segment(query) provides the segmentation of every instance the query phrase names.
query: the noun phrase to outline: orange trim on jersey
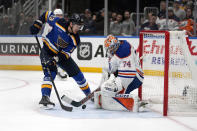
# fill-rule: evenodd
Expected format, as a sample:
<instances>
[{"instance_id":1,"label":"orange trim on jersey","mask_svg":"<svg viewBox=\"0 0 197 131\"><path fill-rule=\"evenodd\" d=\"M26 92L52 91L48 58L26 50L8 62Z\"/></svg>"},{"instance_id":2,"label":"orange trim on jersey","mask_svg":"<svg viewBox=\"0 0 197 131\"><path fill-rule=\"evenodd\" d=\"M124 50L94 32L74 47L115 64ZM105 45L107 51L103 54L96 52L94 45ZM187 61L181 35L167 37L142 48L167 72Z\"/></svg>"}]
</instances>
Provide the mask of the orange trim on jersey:
<instances>
[{"instance_id":1,"label":"orange trim on jersey","mask_svg":"<svg viewBox=\"0 0 197 131\"><path fill-rule=\"evenodd\" d=\"M66 29L56 22L56 26L57 26L65 32L66 32Z\"/></svg>"},{"instance_id":2,"label":"orange trim on jersey","mask_svg":"<svg viewBox=\"0 0 197 131\"><path fill-rule=\"evenodd\" d=\"M36 24L33 25L39 29L41 29L41 26L40 26Z\"/></svg>"},{"instance_id":3,"label":"orange trim on jersey","mask_svg":"<svg viewBox=\"0 0 197 131\"><path fill-rule=\"evenodd\" d=\"M77 46L77 43L75 38L72 34L71 37L75 46Z\"/></svg>"},{"instance_id":4,"label":"orange trim on jersey","mask_svg":"<svg viewBox=\"0 0 197 131\"><path fill-rule=\"evenodd\" d=\"M134 103L134 99L132 98L127 98L117 97L113 97L114 99L127 109L127 110L132 111L133 111Z\"/></svg>"},{"instance_id":5,"label":"orange trim on jersey","mask_svg":"<svg viewBox=\"0 0 197 131\"><path fill-rule=\"evenodd\" d=\"M42 87L40 88L50 88L51 90L52 86L53 85L46 84L42 84Z\"/></svg>"},{"instance_id":6,"label":"orange trim on jersey","mask_svg":"<svg viewBox=\"0 0 197 131\"><path fill-rule=\"evenodd\" d=\"M48 14L48 10L45 14L45 22L47 22Z\"/></svg>"},{"instance_id":7,"label":"orange trim on jersey","mask_svg":"<svg viewBox=\"0 0 197 131\"><path fill-rule=\"evenodd\" d=\"M88 83L85 87L80 87L81 90L85 90L89 88L89 87Z\"/></svg>"},{"instance_id":8,"label":"orange trim on jersey","mask_svg":"<svg viewBox=\"0 0 197 131\"><path fill-rule=\"evenodd\" d=\"M48 42L44 39L43 40L46 45L47 45L50 50L56 54L58 54L58 52L51 47Z\"/></svg>"},{"instance_id":9,"label":"orange trim on jersey","mask_svg":"<svg viewBox=\"0 0 197 131\"><path fill-rule=\"evenodd\" d=\"M60 52L62 53L66 56L67 60L69 57L70 56L66 53L62 51Z\"/></svg>"},{"instance_id":10,"label":"orange trim on jersey","mask_svg":"<svg viewBox=\"0 0 197 131\"><path fill-rule=\"evenodd\" d=\"M132 75L132 76L137 74L135 73L122 73L118 72L118 74L123 75Z\"/></svg>"},{"instance_id":11,"label":"orange trim on jersey","mask_svg":"<svg viewBox=\"0 0 197 131\"><path fill-rule=\"evenodd\" d=\"M145 74L136 68L136 70L141 76L145 76L143 75Z\"/></svg>"}]
</instances>

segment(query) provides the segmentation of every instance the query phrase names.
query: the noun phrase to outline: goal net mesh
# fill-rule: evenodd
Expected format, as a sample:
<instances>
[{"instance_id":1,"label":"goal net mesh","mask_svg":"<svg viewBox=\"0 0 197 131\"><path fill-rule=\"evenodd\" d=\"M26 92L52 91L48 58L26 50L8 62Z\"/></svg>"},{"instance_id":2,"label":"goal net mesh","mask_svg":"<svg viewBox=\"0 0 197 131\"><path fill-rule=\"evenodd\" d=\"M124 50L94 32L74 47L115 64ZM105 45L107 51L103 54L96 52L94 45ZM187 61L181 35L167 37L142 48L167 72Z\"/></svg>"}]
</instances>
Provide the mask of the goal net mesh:
<instances>
[{"instance_id":1,"label":"goal net mesh","mask_svg":"<svg viewBox=\"0 0 197 131\"><path fill-rule=\"evenodd\" d=\"M164 106L168 106L166 107L168 114L197 114L197 93L196 80L197 74L193 71L196 70L196 66L193 64L194 62L188 48L186 36L184 31L164 32L155 31L151 32L140 32L140 41L143 46L142 51L142 63L143 69L145 74L144 81L142 88L142 100L148 100L151 106L150 107L155 110L160 112L164 112ZM165 48L169 42L169 65L164 65L167 60L165 53ZM169 67L168 71L164 70L165 66ZM166 94L164 92L164 87L168 89ZM168 75L167 80L164 80L166 75ZM164 99L164 95L168 96L166 97L169 99ZM167 105L164 105L164 101L167 101ZM164 82L168 86L164 86ZM169 32L169 37L166 36Z\"/></svg>"}]
</instances>

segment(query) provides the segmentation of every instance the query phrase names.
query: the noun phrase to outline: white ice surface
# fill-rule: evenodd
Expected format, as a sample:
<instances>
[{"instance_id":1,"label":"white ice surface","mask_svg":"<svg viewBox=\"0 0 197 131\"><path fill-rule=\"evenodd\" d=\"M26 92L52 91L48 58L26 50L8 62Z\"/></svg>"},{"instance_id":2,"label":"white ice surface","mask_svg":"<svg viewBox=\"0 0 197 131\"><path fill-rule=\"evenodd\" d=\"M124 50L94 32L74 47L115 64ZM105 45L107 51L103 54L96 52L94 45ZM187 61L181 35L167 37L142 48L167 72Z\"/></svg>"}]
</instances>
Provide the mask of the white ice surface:
<instances>
[{"instance_id":1,"label":"white ice surface","mask_svg":"<svg viewBox=\"0 0 197 131\"><path fill-rule=\"evenodd\" d=\"M54 110L43 110L39 108L38 103L41 97L40 86L43 75L41 71L0 71L0 131L67 131L132 131L192 131L190 130L197 131L197 117L186 117L176 116L164 117L160 114L156 112L149 111L138 113L115 111L108 111L99 109L95 109L93 104L90 102L87 103L87 108L84 110L80 108L74 108L73 112L67 112L61 109L59 105L54 90L51 95L51 100L55 102L56 106ZM61 81L57 79L55 83L58 89L60 96L66 94L76 100L78 100L84 97L83 93L80 90L71 78L66 81ZM101 74L91 73L85 73L85 77L89 83L91 89L93 90L97 87L100 81Z\"/></svg>"}]
</instances>

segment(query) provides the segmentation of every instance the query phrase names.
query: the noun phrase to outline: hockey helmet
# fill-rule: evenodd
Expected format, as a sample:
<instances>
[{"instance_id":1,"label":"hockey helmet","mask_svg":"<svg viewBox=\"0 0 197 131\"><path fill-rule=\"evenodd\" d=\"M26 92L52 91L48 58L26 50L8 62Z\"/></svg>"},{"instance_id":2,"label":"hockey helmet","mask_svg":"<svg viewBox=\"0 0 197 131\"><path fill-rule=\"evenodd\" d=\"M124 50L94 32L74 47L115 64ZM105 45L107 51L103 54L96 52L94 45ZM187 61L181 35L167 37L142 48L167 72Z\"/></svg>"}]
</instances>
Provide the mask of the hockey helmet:
<instances>
[{"instance_id":1,"label":"hockey helmet","mask_svg":"<svg viewBox=\"0 0 197 131\"><path fill-rule=\"evenodd\" d=\"M55 17L57 15L63 15L63 11L60 9L55 9L53 13L54 13Z\"/></svg>"},{"instance_id":2,"label":"hockey helmet","mask_svg":"<svg viewBox=\"0 0 197 131\"><path fill-rule=\"evenodd\" d=\"M104 42L104 46L108 54L109 52L112 56L118 48L120 44L119 40L117 39L118 38L112 35L108 35L105 41Z\"/></svg>"},{"instance_id":3,"label":"hockey helmet","mask_svg":"<svg viewBox=\"0 0 197 131\"><path fill-rule=\"evenodd\" d=\"M80 14L75 13L70 17L70 22L72 22L74 24L82 25L84 22L83 18L79 15Z\"/></svg>"}]
</instances>

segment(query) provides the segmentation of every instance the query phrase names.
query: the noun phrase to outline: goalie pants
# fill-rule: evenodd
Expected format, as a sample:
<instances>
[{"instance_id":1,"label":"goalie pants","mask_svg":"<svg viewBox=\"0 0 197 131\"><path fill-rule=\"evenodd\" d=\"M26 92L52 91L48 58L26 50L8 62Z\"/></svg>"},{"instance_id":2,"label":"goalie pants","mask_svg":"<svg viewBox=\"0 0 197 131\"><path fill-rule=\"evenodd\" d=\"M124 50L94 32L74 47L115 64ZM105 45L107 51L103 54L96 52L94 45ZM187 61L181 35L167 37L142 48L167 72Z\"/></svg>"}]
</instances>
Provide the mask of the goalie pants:
<instances>
[{"instance_id":1,"label":"goalie pants","mask_svg":"<svg viewBox=\"0 0 197 131\"><path fill-rule=\"evenodd\" d=\"M140 87L142 84L142 83L136 76L133 80L128 86L125 92L125 94L131 94L129 93L136 89Z\"/></svg>"},{"instance_id":2,"label":"goalie pants","mask_svg":"<svg viewBox=\"0 0 197 131\"><path fill-rule=\"evenodd\" d=\"M60 55L59 60L56 64L56 62L54 58L55 54L54 56L51 52L49 53L44 49L46 48L42 48L40 56L41 62L43 69L44 74L44 78L41 91L43 96L44 95L50 96L52 87L51 79L49 74L47 70L47 68L49 68L51 75L53 79L54 80L57 74L57 65L65 71L66 71L68 75L74 79L86 96L87 95L90 93L90 90L85 78L83 74L74 60L70 57L67 59L61 57Z\"/></svg>"}]
</instances>

